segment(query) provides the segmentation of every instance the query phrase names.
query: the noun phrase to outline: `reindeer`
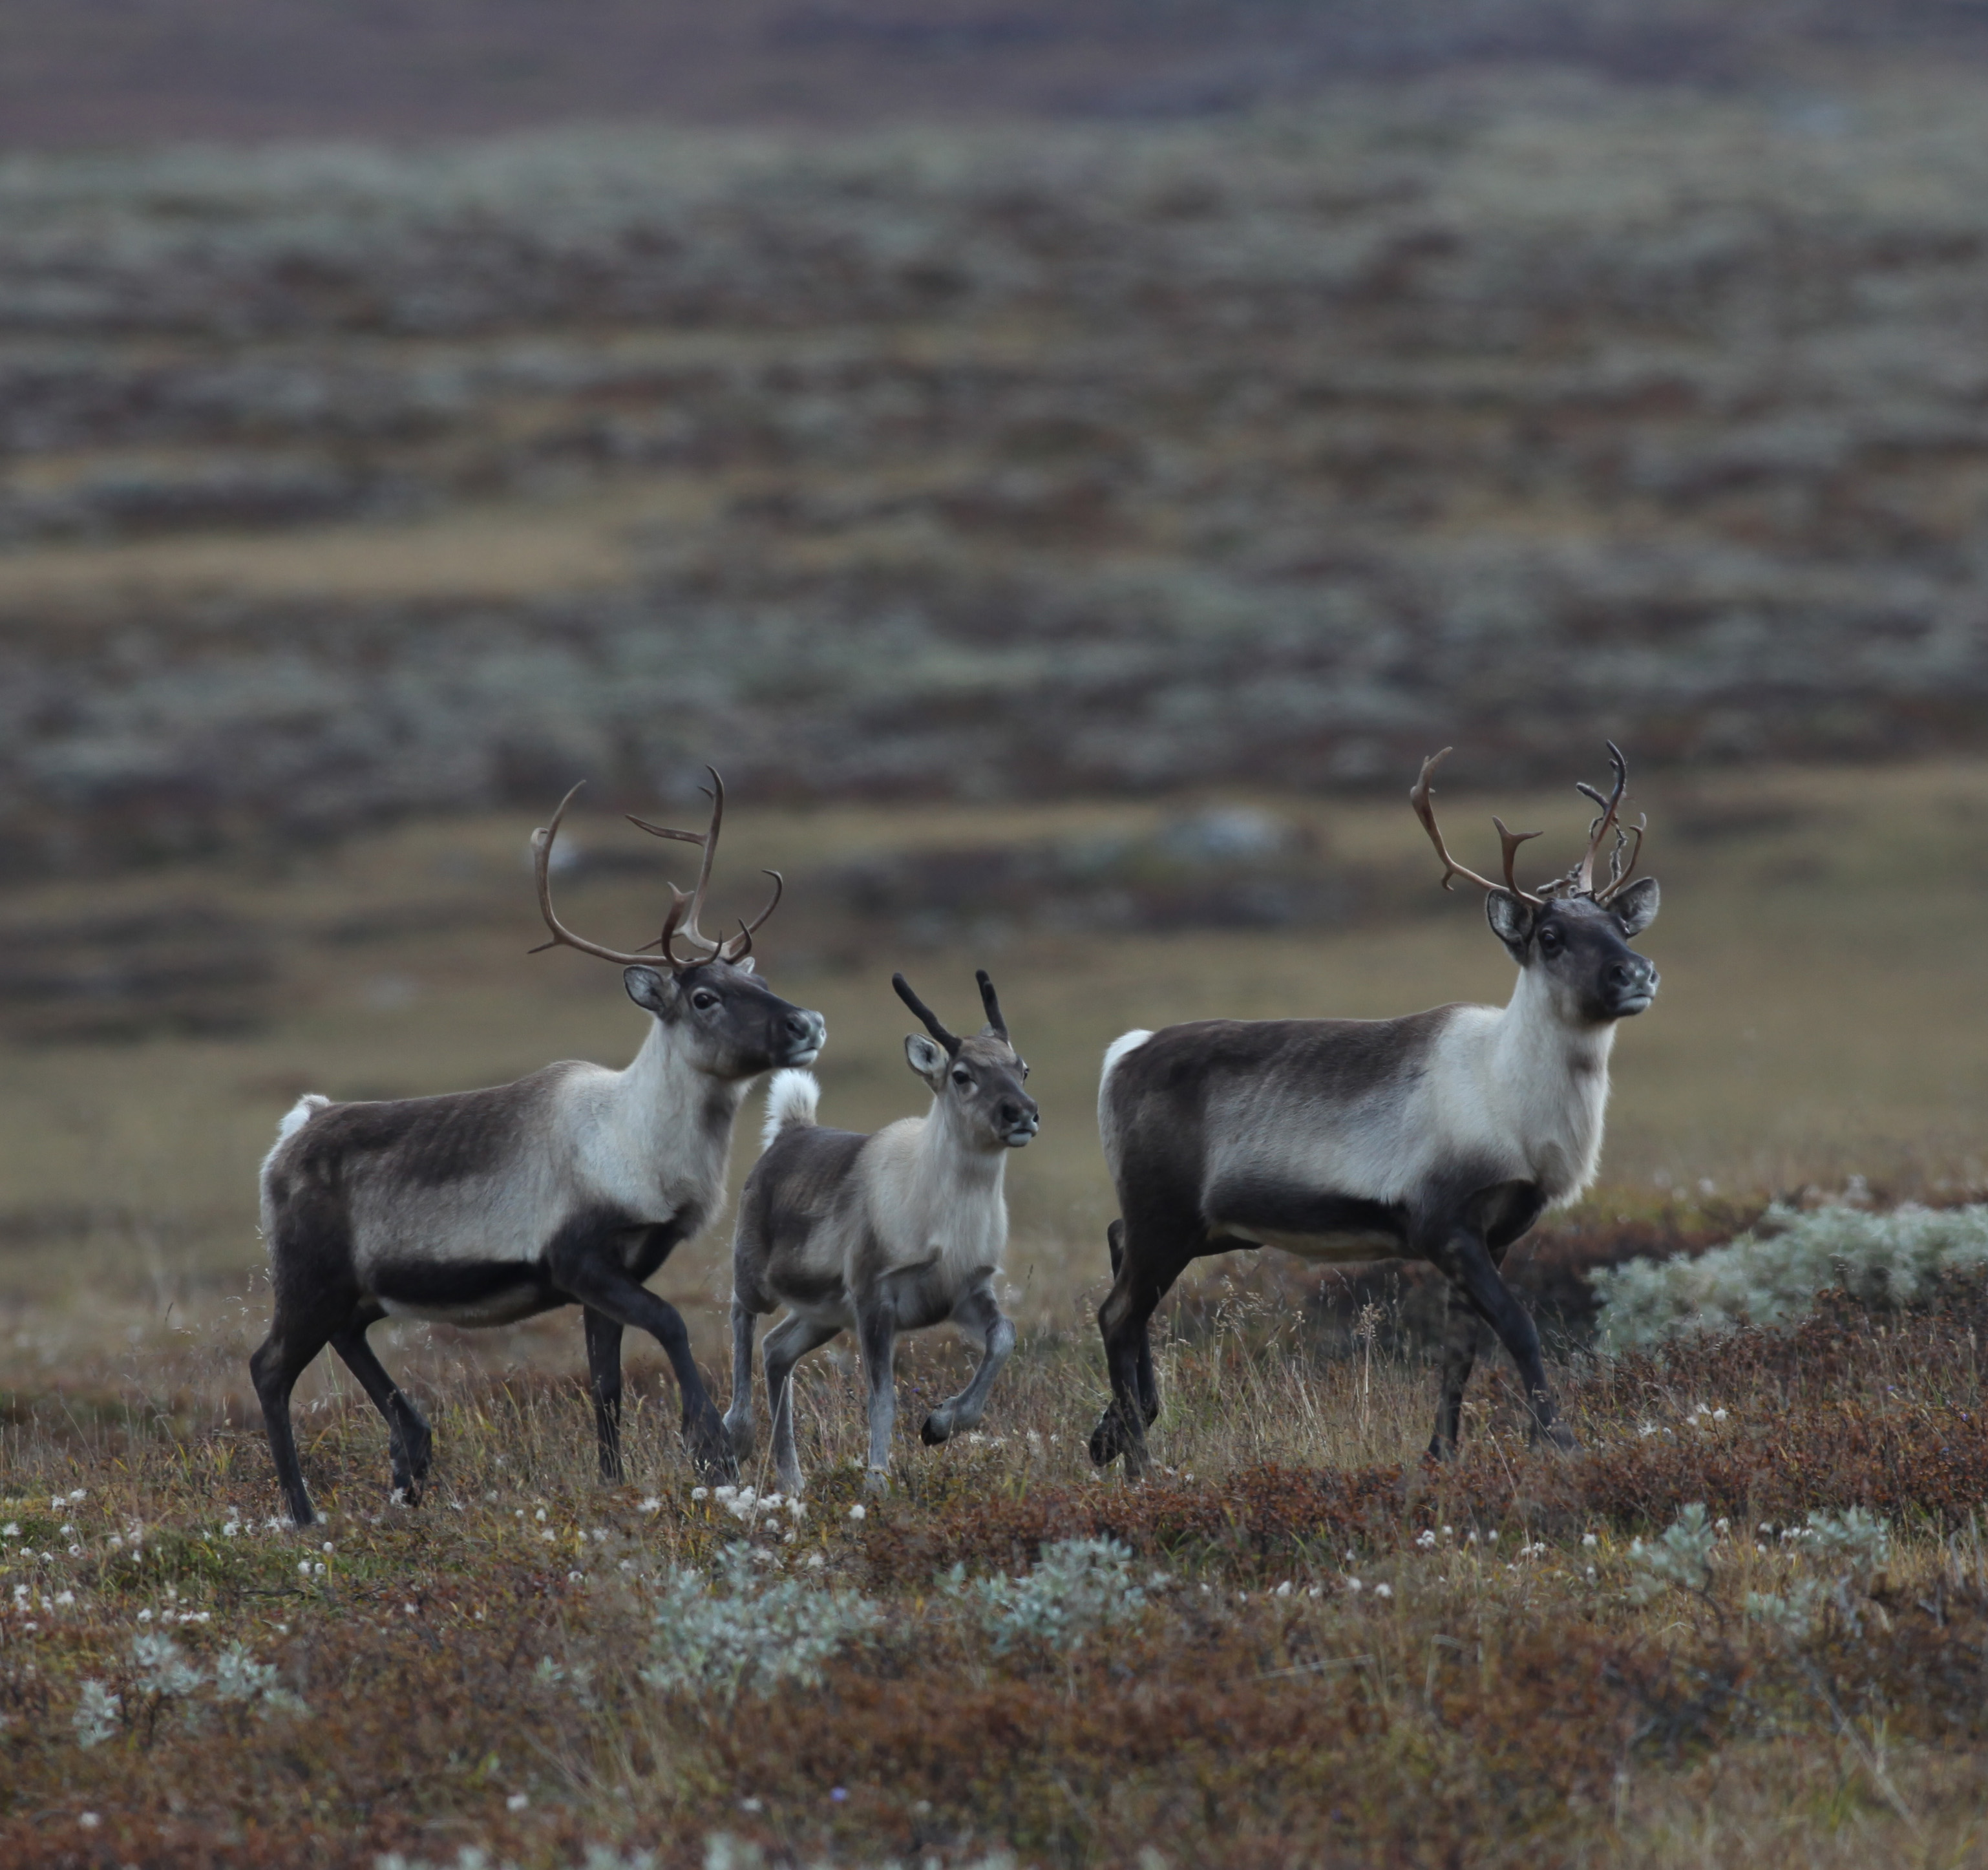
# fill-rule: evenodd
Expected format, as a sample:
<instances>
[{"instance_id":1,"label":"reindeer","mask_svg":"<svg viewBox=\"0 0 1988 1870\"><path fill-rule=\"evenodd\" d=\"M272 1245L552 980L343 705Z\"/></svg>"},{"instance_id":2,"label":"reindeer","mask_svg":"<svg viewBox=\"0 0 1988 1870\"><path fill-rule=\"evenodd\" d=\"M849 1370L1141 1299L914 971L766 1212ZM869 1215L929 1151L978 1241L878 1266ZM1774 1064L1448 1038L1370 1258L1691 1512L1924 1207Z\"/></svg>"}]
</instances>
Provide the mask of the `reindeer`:
<instances>
[{"instance_id":1,"label":"reindeer","mask_svg":"<svg viewBox=\"0 0 1988 1870\"><path fill-rule=\"evenodd\" d=\"M339 1104L307 1095L286 1116L261 1172L261 1210L275 1296L273 1323L250 1363L278 1475L296 1523L314 1518L293 1440L289 1401L298 1375L329 1342L387 1419L396 1493L415 1501L431 1463L431 1429L367 1344L368 1327L390 1314L476 1327L500 1326L568 1304L583 1307L602 1478L619 1481L622 1334L631 1325L648 1331L664 1348L681 1393L683 1436L702 1469L733 1470L722 1422L700 1379L681 1316L644 1285L678 1243L696 1233L721 1202L734 1120L749 1084L773 1067L811 1063L826 1040L823 1017L778 998L754 975L751 938L779 905L780 878L760 916L722 941L698 928L722 825L724 786L713 770L710 824L702 834L630 821L654 835L701 845L702 867L690 895L676 888L654 954L621 953L573 935L554 913L549 877L553 845L578 785L532 837L539 907L553 938L534 953L560 945L620 965L628 996L652 1017L644 1043L625 1070L566 1060L499 1087L414 1099Z\"/></svg>"},{"instance_id":2,"label":"reindeer","mask_svg":"<svg viewBox=\"0 0 1988 1870\"><path fill-rule=\"evenodd\" d=\"M1527 838L1493 818L1503 847L1502 884L1454 861L1436 825L1430 781L1449 748L1425 760L1409 799L1442 864L1445 889L1459 877L1485 891L1488 921L1520 969L1514 994L1503 1009L1456 1004L1386 1020L1205 1021L1122 1035L1106 1051L1099 1093L1100 1135L1121 1208L1107 1235L1114 1283L1098 1314L1113 1397L1089 1441L1100 1466L1122 1455L1134 1476L1146 1469L1145 1429L1158 1414L1148 1324L1155 1305L1192 1259L1243 1246L1272 1245L1317 1261L1418 1257L1438 1266L1449 1281L1440 1399L1430 1456L1452 1453L1482 1323L1489 1323L1519 1368L1535 1437L1572 1446L1556 1415L1533 1321L1501 1278L1503 1256L1547 1206L1577 1195L1597 1171L1616 1024L1651 1006L1658 970L1626 945L1656 918L1660 891L1654 878L1631 882L1645 827L1625 833L1618 820L1627 766L1612 742L1613 792L1578 786L1601 809L1578 864L1534 894L1515 881L1514 855ZM1612 831L1605 882L1596 884L1596 863Z\"/></svg>"},{"instance_id":3,"label":"reindeer","mask_svg":"<svg viewBox=\"0 0 1988 1870\"><path fill-rule=\"evenodd\" d=\"M744 1185L735 1239L733 1399L725 1423L740 1461L753 1450L752 1368L756 1317L784 1303L788 1314L766 1338L766 1368L776 1474L782 1490L797 1494L803 1486L793 1430L792 1372L799 1359L850 1327L856 1330L868 1387L870 1486L884 1484L895 1416L893 1362L897 1334L951 1320L981 1345L982 1360L965 1388L926 1416L921 1439L933 1446L980 1422L992 1385L1013 1348L1015 1334L992 1293L1008 1231L1002 1185L1007 1151L1024 1147L1039 1130L1039 1107L1023 1087L1030 1070L1013 1047L992 983L984 969L977 974L987 1022L979 1035L962 1040L949 1032L898 973L892 986L928 1029L905 1040L907 1062L934 1093L931 1111L867 1136L817 1125L818 1080L804 1070L780 1072L769 1086L764 1151Z\"/></svg>"}]
</instances>

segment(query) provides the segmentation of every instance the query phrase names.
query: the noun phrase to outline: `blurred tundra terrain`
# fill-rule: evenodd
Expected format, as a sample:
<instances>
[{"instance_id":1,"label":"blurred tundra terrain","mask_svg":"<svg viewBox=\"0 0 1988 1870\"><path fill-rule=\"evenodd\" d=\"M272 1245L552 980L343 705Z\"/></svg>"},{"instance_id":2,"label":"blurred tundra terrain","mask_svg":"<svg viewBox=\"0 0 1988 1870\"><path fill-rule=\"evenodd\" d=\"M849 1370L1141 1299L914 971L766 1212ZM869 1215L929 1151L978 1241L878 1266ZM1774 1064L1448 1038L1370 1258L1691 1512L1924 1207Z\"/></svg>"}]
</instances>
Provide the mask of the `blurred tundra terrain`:
<instances>
[{"instance_id":1,"label":"blurred tundra terrain","mask_svg":"<svg viewBox=\"0 0 1988 1870\"><path fill-rule=\"evenodd\" d=\"M1421 81L1199 123L800 132L578 130L435 146L11 155L0 171L0 854L17 875L285 841L411 814L545 804L584 774L597 801L681 803L708 757L746 797L996 800L1245 786L1397 789L1433 746L1463 742L1475 781L1563 779L1613 733L1645 770L1668 763L1919 754L1974 746L1988 689L1988 81L1963 63L1822 86L1633 90L1571 73Z\"/></svg>"}]
</instances>

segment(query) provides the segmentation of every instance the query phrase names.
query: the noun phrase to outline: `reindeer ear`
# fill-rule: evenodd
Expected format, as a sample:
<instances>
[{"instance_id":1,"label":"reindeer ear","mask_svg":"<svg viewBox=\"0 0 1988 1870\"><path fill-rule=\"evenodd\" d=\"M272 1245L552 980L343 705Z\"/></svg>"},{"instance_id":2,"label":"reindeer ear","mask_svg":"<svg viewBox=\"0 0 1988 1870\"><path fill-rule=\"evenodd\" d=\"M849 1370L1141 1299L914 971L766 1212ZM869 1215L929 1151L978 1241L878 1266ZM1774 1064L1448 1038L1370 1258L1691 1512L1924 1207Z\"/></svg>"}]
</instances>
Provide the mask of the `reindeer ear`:
<instances>
[{"instance_id":1,"label":"reindeer ear","mask_svg":"<svg viewBox=\"0 0 1988 1870\"><path fill-rule=\"evenodd\" d=\"M1515 960L1523 966L1533 927L1533 917L1529 906L1503 889L1492 889L1486 898L1486 918L1493 932L1498 935Z\"/></svg>"},{"instance_id":2,"label":"reindeer ear","mask_svg":"<svg viewBox=\"0 0 1988 1870\"><path fill-rule=\"evenodd\" d=\"M756 959L749 955L729 963L740 974L752 975L756 972Z\"/></svg>"},{"instance_id":3,"label":"reindeer ear","mask_svg":"<svg viewBox=\"0 0 1988 1870\"><path fill-rule=\"evenodd\" d=\"M624 970L624 986L631 999L638 1006L660 1017L668 1017L679 1005L679 990L674 976L645 966L631 966Z\"/></svg>"},{"instance_id":4,"label":"reindeer ear","mask_svg":"<svg viewBox=\"0 0 1988 1870\"><path fill-rule=\"evenodd\" d=\"M1655 920L1660 905L1660 891L1657 879L1648 876L1628 884L1608 905L1621 925L1625 937L1635 937Z\"/></svg>"},{"instance_id":5,"label":"reindeer ear","mask_svg":"<svg viewBox=\"0 0 1988 1870\"><path fill-rule=\"evenodd\" d=\"M905 1053L911 1068L935 1090L943 1083L949 1057L944 1048L925 1034L908 1035L905 1042Z\"/></svg>"}]
</instances>

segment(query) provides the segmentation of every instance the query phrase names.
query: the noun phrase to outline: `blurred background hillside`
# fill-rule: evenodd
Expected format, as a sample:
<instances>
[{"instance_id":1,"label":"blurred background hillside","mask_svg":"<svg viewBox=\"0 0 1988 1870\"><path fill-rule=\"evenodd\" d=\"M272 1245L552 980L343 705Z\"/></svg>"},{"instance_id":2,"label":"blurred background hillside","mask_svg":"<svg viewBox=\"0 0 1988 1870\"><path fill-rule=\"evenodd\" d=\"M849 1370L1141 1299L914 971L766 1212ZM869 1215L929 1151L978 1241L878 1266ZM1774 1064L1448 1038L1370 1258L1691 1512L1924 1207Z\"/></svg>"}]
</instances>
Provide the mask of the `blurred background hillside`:
<instances>
[{"instance_id":1,"label":"blurred background hillside","mask_svg":"<svg viewBox=\"0 0 1988 1870\"><path fill-rule=\"evenodd\" d=\"M607 969L538 958L523 840L573 779L592 781L566 883L578 919L614 941L652 927L664 857L604 810L693 813L704 763L722 767L735 803L722 874L741 907L762 862L789 878L762 949L777 985L830 1013L827 1116L865 1127L915 1107L887 976L902 964L943 1011L990 965L1045 1093L1044 1138L1014 1166L1018 1281L1059 1319L1100 1281L1108 1204L1089 1120L1096 1053L1123 1026L1214 1012L1384 1013L1508 988L1474 904L1443 898L1401 795L1422 753L1455 741L1449 820L1471 849L1489 810L1533 817L1564 864L1608 734L1628 749L1668 906L1648 940L1666 989L1621 1047L1608 1191L1572 1222L1689 1242L1768 1193L1868 1176L1884 1191L1952 1192L1983 1180L1981 915L1988 789L1988 5L1300 0L644 4L0 0L0 1302L29 1361L246 1289L254 1266L253 1166L296 1092L401 1095L493 1080L571 1053L619 1061L641 1033ZM722 1232L664 1275L681 1297L722 1290Z\"/></svg>"}]
</instances>

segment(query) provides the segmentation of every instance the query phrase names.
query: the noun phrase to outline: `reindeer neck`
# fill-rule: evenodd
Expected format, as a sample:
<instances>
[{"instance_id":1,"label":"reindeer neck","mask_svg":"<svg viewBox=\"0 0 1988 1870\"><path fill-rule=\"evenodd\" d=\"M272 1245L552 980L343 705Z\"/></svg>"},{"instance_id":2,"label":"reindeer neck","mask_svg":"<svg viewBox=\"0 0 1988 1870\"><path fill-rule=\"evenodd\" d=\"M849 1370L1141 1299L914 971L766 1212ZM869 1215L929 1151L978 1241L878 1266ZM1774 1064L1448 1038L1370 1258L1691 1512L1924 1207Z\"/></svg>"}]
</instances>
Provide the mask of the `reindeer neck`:
<instances>
[{"instance_id":1,"label":"reindeer neck","mask_svg":"<svg viewBox=\"0 0 1988 1870\"><path fill-rule=\"evenodd\" d=\"M617 1077L614 1095L618 1117L633 1132L651 1134L661 1129L679 1136L722 1121L726 1135L752 1080L726 1081L698 1068L687 1055L676 1030L659 1020L651 1019L648 1033L634 1059Z\"/></svg>"},{"instance_id":2,"label":"reindeer neck","mask_svg":"<svg viewBox=\"0 0 1988 1870\"><path fill-rule=\"evenodd\" d=\"M1002 1186L1009 1151L1005 1148L989 1151L969 1141L948 1099L936 1095L924 1122L917 1158L920 1180L931 1186L946 1185L962 1191L998 1194Z\"/></svg>"},{"instance_id":3,"label":"reindeer neck","mask_svg":"<svg viewBox=\"0 0 1988 1870\"><path fill-rule=\"evenodd\" d=\"M1617 1022L1590 1023L1579 1020L1562 1006L1541 968L1521 968L1510 1000L1499 1014L1494 1052L1500 1075L1537 1082L1558 1077L1584 1080L1598 1077L1604 1086L1617 1030Z\"/></svg>"}]
</instances>

